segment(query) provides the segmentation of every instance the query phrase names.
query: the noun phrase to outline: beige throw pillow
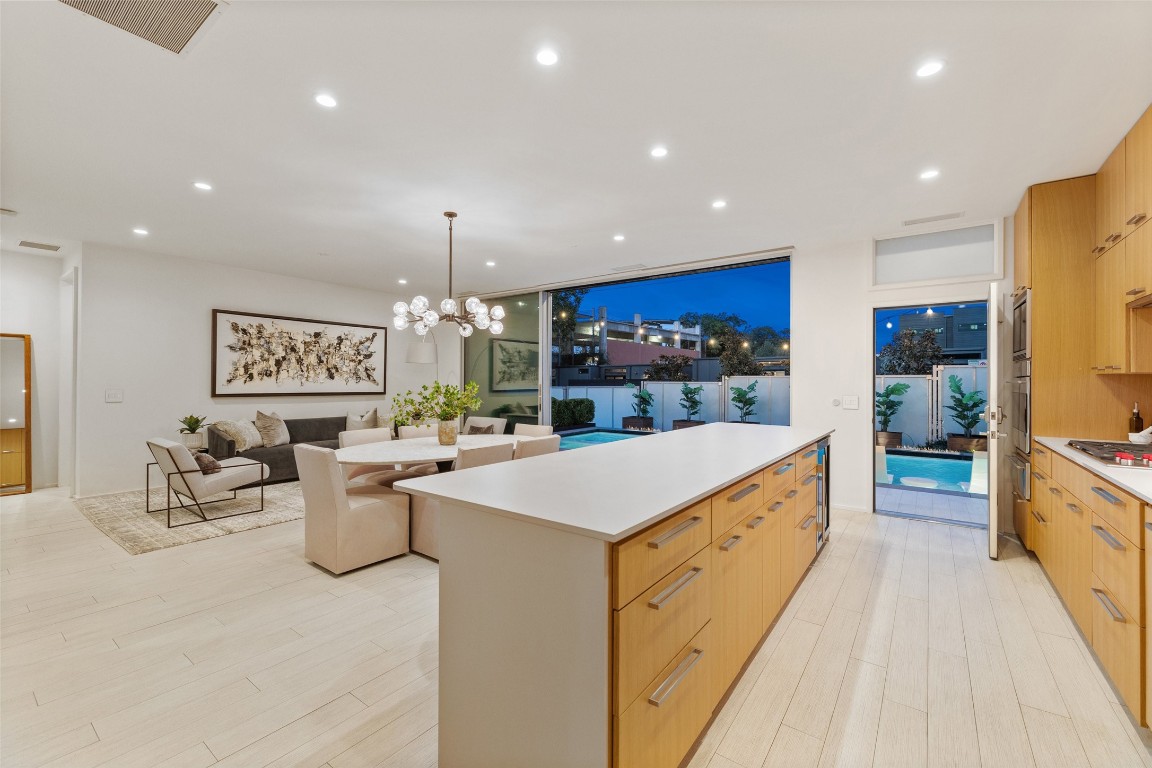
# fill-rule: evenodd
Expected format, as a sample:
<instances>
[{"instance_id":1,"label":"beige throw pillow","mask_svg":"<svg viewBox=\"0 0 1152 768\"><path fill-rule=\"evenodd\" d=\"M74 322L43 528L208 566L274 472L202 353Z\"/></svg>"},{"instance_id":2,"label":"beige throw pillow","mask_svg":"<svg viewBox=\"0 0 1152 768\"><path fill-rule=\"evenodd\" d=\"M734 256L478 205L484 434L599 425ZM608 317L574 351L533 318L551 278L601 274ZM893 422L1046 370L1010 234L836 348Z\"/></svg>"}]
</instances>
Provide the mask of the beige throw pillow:
<instances>
[{"instance_id":1,"label":"beige throw pillow","mask_svg":"<svg viewBox=\"0 0 1152 768\"><path fill-rule=\"evenodd\" d=\"M377 409L375 407L362 414L351 412L347 413L346 430L356 430L374 428L384 425L378 424L378 418Z\"/></svg>"},{"instance_id":2,"label":"beige throw pillow","mask_svg":"<svg viewBox=\"0 0 1152 768\"><path fill-rule=\"evenodd\" d=\"M290 444L290 436L283 419L274 412L270 414L257 411L255 426L258 431L264 447L270 447Z\"/></svg>"},{"instance_id":3,"label":"beige throw pillow","mask_svg":"<svg viewBox=\"0 0 1152 768\"><path fill-rule=\"evenodd\" d=\"M223 433L230 439L235 442L236 451L240 452L263 445L262 436L251 421L220 420L213 423L213 427Z\"/></svg>"}]
</instances>

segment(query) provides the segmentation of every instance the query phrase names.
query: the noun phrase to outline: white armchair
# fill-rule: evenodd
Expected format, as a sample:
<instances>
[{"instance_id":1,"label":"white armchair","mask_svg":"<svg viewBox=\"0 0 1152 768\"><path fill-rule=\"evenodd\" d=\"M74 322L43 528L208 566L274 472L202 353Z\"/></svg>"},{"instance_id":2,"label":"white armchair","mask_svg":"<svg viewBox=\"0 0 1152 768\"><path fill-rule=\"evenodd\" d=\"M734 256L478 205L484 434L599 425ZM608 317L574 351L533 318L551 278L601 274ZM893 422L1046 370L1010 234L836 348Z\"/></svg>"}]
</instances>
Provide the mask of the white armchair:
<instances>
[{"instance_id":1,"label":"white armchair","mask_svg":"<svg viewBox=\"0 0 1152 768\"><path fill-rule=\"evenodd\" d=\"M263 463L239 456L221 460L219 472L205 475L187 447L180 443L162 438L154 438L146 443L157 465L166 478L167 503L164 509L150 507L150 484L146 482L146 513L167 512L167 527L172 528L262 511L264 502L263 482L270 475L270 468ZM202 507L209 504L237 498L236 489L253 484L259 484L260 503L258 508L209 518ZM182 509L196 513L201 519L172 525L172 509ZM210 498L228 492L232 495L223 500ZM177 507L172 504L172 494L176 495Z\"/></svg>"},{"instance_id":2,"label":"white armchair","mask_svg":"<svg viewBox=\"0 0 1152 768\"><path fill-rule=\"evenodd\" d=\"M294 450L305 506L305 557L333 573L338 574L405 553L409 550L409 496L378 485L347 489L333 450L305 444L296 444Z\"/></svg>"}]
</instances>

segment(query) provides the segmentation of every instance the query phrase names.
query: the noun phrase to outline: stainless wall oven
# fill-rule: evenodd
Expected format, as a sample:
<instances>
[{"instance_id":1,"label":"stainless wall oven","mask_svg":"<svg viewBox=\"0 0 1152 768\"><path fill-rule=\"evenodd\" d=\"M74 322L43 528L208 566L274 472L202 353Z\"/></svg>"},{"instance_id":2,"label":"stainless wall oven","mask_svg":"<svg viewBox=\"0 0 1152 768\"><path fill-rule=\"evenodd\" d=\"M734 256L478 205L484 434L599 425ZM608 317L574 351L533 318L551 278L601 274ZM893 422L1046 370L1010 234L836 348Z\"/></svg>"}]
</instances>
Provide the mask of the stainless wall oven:
<instances>
[{"instance_id":1,"label":"stainless wall oven","mask_svg":"<svg viewBox=\"0 0 1152 768\"><path fill-rule=\"evenodd\" d=\"M1013 297L1012 354L1013 377L1012 402L1009 417L1014 445L1017 451L1026 455L1030 454L1031 418L1030 398L1031 390L1031 289L1025 289Z\"/></svg>"},{"instance_id":2,"label":"stainless wall oven","mask_svg":"<svg viewBox=\"0 0 1152 768\"><path fill-rule=\"evenodd\" d=\"M1016 378L1013 383L1013 389L1010 419L1013 441L1016 450L1030 455L1030 394L1031 384L1030 377L1025 376Z\"/></svg>"},{"instance_id":3,"label":"stainless wall oven","mask_svg":"<svg viewBox=\"0 0 1152 768\"><path fill-rule=\"evenodd\" d=\"M1022 367L1026 369L1031 358L1031 289L1026 289L1013 297L1012 348L1014 375L1020 376ZM1022 361L1025 365L1021 366Z\"/></svg>"}]
</instances>

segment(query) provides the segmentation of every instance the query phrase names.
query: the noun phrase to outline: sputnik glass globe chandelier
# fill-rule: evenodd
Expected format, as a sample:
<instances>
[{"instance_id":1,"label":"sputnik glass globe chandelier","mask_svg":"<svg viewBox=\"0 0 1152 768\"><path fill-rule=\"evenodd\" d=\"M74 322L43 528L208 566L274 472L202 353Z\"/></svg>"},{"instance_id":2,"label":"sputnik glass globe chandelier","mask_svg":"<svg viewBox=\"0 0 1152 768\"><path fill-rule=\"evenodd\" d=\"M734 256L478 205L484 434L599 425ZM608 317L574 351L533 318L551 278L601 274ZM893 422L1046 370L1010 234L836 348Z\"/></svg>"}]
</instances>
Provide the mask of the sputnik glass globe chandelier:
<instances>
[{"instance_id":1,"label":"sputnik glass globe chandelier","mask_svg":"<svg viewBox=\"0 0 1152 768\"><path fill-rule=\"evenodd\" d=\"M460 305L452 296L453 238L453 221L457 216L457 212L447 211L443 214L449 221L449 251L448 296L439 303L439 313L433 308L426 296L416 295L410 303L398 302L393 306L394 314L393 327L399 331L411 327L418 336L425 336L429 330L441 323L455 323L462 338L471 336L475 329L486 330L494 334L502 334L505 313L501 305L494 306L490 309L476 297L469 297Z\"/></svg>"}]
</instances>

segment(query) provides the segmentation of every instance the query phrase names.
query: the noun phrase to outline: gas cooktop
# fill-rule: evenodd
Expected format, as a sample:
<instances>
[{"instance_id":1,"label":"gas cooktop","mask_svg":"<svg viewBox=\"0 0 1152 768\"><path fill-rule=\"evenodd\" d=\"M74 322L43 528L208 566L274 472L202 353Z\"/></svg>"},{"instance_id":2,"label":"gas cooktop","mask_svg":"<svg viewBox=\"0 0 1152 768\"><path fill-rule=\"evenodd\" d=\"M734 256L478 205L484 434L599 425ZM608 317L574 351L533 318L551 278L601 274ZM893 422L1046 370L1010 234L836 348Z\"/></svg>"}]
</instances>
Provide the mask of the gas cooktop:
<instances>
[{"instance_id":1,"label":"gas cooktop","mask_svg":"<svg viewBox=\"0 0 1152 768\"><path fill-rule=\"evenodd\" d=\"M1144 444L1082 440L1070 440L1068 445L1110 466L1152 469L1152 444Z\"/></svg>"}]
</instances>

